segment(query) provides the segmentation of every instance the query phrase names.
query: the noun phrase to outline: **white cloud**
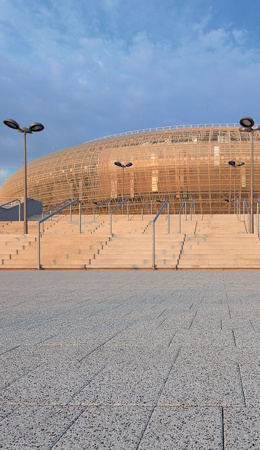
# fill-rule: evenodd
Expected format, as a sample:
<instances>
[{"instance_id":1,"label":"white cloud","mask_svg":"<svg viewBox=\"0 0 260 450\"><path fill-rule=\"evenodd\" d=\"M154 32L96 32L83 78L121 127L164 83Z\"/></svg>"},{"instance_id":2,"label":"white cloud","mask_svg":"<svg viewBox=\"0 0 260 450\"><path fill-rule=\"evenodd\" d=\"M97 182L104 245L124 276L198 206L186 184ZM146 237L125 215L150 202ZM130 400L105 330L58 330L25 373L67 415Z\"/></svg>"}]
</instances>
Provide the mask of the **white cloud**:
<instances>
[{"instance_id":1,"label":"white cloud","mask_svg":"<svg viewBox=\"0 0 260 450\"><path fill-rule=\"evenodd\" d=\"M28 154L31 159L43 154L93 138L128 130L155 126L217 121L232 122L244 114L258 115L259 95L256 89L260 67L259 47L249 45L250 30L231 22L229 17L226 23L216 19L216 4L211 0L207 0L208 8L202 7L206 0L188 0L183 3L167 0L163 3L158 0L145 1L124 2L120 0L91 0L75 5L75 0L47 0L43 3L27 0L27 8L20 19L23 0L1 0L0 52L2 67L0 78L0 96L5 117L13 118L25 126L34 121L44 122L45 132L31 136L28 142ZM12 130L4 129L0 135L1 165L20 165L21 141Z\"/></svg>"}]
</instances>

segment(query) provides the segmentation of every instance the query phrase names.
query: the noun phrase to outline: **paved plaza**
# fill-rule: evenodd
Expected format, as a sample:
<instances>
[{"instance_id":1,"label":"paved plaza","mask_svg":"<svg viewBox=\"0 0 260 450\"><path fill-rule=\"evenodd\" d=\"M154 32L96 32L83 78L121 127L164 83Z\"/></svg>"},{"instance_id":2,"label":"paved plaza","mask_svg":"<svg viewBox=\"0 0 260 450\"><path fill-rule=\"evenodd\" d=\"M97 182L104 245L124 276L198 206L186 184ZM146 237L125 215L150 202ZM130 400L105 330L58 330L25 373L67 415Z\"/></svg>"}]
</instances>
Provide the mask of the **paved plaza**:
<instances>
[{"instance_id":1,"label":"paved plaza","mask_svg":"<svg viewBox=\"0 0 260 450\"><path fill-rule=\"evenodd\" d=\"M121 450L151 450L222 449L237 450L260 449L260 354L259 347L260 325L260 272L256 270L240 271L154 271L95 270L91 271L1 271L1 322L0 369L1 373L0 424L0 448L6 450L66 450L116 449Z\"/></svg>"}]
</instances>

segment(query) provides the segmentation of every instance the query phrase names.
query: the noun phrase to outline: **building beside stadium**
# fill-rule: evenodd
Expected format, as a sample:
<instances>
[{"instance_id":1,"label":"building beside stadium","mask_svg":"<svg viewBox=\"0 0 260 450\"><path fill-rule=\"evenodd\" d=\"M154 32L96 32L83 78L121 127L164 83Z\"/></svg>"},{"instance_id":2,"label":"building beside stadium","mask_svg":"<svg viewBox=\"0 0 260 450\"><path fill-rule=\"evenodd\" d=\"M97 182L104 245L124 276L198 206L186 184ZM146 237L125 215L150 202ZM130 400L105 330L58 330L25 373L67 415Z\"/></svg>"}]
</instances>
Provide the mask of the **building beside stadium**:
<instances>
[{"instance_id":1,"label":"building beside stadium","mask_svg":"<svg viewBox=\"0 0 260 450\"><path fill-rule=\"evenodd\" d=\"M107 198L117 205L123 198L129 198L133 211L139 212L145 202L150 198L157 200L169 199L172 214L178 212L184 198L194 199L196 203L196 211L203 213L224 213L233 211L232 204L234 196L240 200L245 199L250 205L251 159L251 145L254 138L254 181L255 203L259 196L260 188L260 131L249 133L240 132L237 125L192 125L188 126L168 127L123 133L91 141L52 153L30 162L27 167L28 189L28 197L41 201L46 209L66 199L80 199L85 213L93 212L93 202L99 202ZM6 181L0 190L1 202L23 197L24 172L22 167ZM117 161L124 165L130 161L133 166L124 168L113 164ZM236 166L229 165L229 161L234 161Z\"/></svg>"}]
</instances>

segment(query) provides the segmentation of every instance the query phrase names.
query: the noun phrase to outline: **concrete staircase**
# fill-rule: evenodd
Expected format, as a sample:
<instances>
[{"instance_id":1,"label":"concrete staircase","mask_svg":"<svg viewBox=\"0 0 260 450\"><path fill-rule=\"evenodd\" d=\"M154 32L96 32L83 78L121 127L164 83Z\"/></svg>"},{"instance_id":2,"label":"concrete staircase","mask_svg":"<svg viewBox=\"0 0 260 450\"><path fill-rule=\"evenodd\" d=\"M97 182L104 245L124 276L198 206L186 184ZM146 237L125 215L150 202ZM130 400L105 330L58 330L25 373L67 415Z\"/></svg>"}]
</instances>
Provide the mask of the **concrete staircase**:
<instances>
[{"instance_id":1,"label":"concrete staircase","mask_svg":"<svg viewBox=\"0 0 260 450\"><path fill-rule=\"evenodd\" d=\"M100 249L109 242L109 235L108 226L104 226L105 221L94 222L92 216L84 216L82 223L82 228L80 233L78 217L73 216L71 222L69 216L60 216L50 221L44 223L44 232L41 225L40 252L40 267L43 269L84 269L88 266L90 261ZM36 221L35 226L35 233L32 234L33 227L29 225L29 235L9 235L8 246L18 250L7 256L3 256L0 267L5 269L12 268L20 269L25 268L38 269L38 225ZM18 239L24 245L15 245ZM16 226L10 223L10 228ZM31 242L27 246L27 241Z\"/></svg>"},{"instance_id":2,"label":"concrete staircase","mask_svg":"<svg viewBox=\"0 0 260 450\"><path fill-rule=\"evenodd\" d=\"M96 258L91 261L90 268L110 268L149 269L153 268L153 241L151 220L155 217L146 215L143 221L140 215L135 215L128 221L125 216L116 216L113 220L113 236L110 245L104 248ZM168 224L167 219L164 214L156 223L156 233L155 262L156 268L163 268L172 269L176 267L184 240L184 234L180 234L172 231L168 234ZM195 228L195 222L191 227Z\"/></svg>"},{"instance_id":3,"label":"concrete staircase","mask_svg":"<svg viewBox=\"0 0 260 450\"><path fill-rule=\"evenodd\" d=\"M186 235L185 241L177 268L180 269L219 269L260 268L260 243L257 234L247 234L244 221L238 221L237 215L213 215L203 217L203 220L199 221L194 235Z\"/></svg>"},{"instance_id":4,"label":"concrete staircase","mask_svg":"<svg viewBox=\"0 0 260 450\"><path fill-rule=\"evenodd\" d=\"M112 236L110 226L110 217L106 215L99 215L94 222L93 216L82 216L82 228L80 234L78 216L73 216L71 221L69 216L59 216L45 222L44 229L41 233L40 268L45 269L153 269L153 238L151 222L155 216L144 215L143 221L141 215L126 216L114 215L112 225ZM155 258L155 269L197 269L260 268L260 243L257 235L247 234L244 222L238 220L236 215L221 215L193 216L192 220L182 217L180 234L179 229L179 215L171 215L170 231L168 234L168 223L166 215L161 215L156 223ZM23 235L23 223L15 222L0 222L0 269L38 269L38 221L29 221L29 235Z\"/></svg>"}]
</instances>

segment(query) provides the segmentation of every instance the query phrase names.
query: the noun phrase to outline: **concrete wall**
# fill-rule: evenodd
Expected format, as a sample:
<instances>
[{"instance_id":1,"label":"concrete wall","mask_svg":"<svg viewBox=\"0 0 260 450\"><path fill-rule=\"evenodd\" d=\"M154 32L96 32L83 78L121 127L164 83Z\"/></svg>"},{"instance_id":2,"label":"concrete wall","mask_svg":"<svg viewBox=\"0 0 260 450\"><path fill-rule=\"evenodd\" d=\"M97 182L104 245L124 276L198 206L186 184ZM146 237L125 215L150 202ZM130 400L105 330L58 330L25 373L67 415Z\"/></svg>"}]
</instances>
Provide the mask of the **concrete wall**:
<instances>
[{"instance_id":1,"label":"concrete wall","mask_svg":"<svg viewBox=\"0 0 260 450\"><path fill-rule=\"evenodd\" d=\"M7 205L6 207L4 206L0 206L0 221L18 221L19 219L19 204L18 204L11 206ZM35 215L41 215L42 213L42 202L29 198L27 198L27 218L28 218ZM20 220L22 221L24 218L24 203L20 203Z\"/></svg>"}]
</instances>

